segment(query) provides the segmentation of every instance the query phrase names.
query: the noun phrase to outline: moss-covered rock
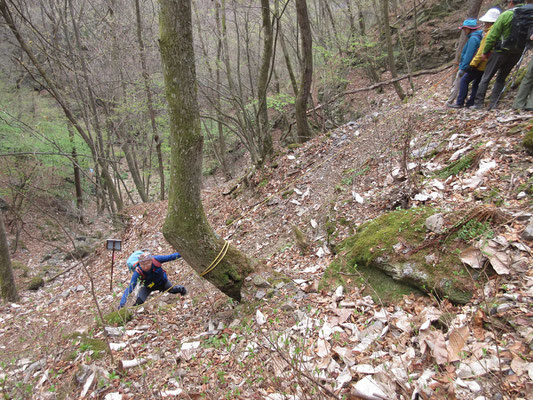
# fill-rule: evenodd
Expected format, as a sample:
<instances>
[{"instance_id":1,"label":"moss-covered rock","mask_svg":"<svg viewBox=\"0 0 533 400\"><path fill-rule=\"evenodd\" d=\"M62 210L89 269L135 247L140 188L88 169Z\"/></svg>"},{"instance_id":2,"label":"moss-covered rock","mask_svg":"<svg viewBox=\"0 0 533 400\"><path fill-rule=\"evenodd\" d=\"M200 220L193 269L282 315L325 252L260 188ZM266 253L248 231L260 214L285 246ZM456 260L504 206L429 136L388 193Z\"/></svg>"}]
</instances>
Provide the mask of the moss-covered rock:
<instances>
[{"instance_id":1,"label":"moss-covered rock","mask_svg":"<svg viewBox=\"0 0 533 400\"><path fill-rule=\"evenodd\" d=\"M397 282L413 287L426 293L432 293L460 304L467 303L471 297L472 280L455 252L442 251L438 257L431 256L437 251L434 246L421 246L426 237L425 222L427 218L435 213L433 209L425 207L390 212L360 226L357 233L343 242L340 246L342 257L329 267L324 276L326 280L343 274L353 276L361 275L361 280L366 280L370 270L378 269ZM390 297L388 291L398 291L401 295L406 288L392 288L392 284L379 283L373 288L381 298ZM382 286L382 293L377 291Z\"/></svg>"},{"instance_id":2,"label":"moss-covered rock","mask_svg":"<svg viewBox=\"0 0 533 400\"><path fill-rule=\"evenodd\" d=\"M44 282L45 284L43 277L39 275L32 278L28 285L28 289L30 290L37 291L40 287L44 286Z\"/></svg>"}]
</instances>

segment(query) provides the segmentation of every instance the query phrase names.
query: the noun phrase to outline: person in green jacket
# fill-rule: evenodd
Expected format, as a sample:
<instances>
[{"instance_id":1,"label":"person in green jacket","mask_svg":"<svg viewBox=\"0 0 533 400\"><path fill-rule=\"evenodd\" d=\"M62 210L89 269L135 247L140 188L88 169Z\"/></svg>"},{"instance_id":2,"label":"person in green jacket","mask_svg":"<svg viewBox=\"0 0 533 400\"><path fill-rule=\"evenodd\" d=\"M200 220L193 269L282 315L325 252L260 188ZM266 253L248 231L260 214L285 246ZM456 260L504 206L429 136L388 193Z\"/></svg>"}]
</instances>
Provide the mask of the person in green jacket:
<instances>
[{"instance_id":1,"label":"person in green jacket","mask_svg":"<svg viewBox=\"0 0 533 400\"><path fill-rule=\"evenodd\" d=\"M491 94L489 104L489 109L495 108L505 85L505 80L519 60L523 49L510 49L500 48L499 44L509 37L511 30L512 18L513 20L515 2L512 0L508 2L509 9L503 12L498 18L492 27L486 38L482 58L488 61L479 85L477 94L472 109L482 109L489 83L493 77L497 74L496 79ZM533 0L525 0L522 3L532 4Z\"/></svg>"}]
</instances>

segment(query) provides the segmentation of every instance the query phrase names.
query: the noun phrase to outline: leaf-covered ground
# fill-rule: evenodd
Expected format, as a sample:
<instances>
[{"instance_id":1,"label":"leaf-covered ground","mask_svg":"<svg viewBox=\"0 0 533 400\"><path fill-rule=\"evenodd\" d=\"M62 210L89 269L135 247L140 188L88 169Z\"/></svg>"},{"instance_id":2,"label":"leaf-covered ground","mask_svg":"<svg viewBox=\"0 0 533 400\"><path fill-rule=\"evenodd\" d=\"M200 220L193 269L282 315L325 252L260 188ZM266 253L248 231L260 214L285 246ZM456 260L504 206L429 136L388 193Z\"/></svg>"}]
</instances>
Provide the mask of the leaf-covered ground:
<instances>
[{"instance_id":1,"label":"leaf-covered ground","mask_svg":"<svg viewBox=\"0 0 533 400\"><path fill-rule=\"evenodd\" d=\"M116 255L112 292L109 287L111 257L103 245L83 260L92 281L78 261L63 261L58 269L76 267L34 292L21 286L46 267L47 245L25 237L27 249L13 258L29 267L29 273L16 269L22 299L19 303L0 305L0 390L6 398L78 398L133 399L153 398L328 399L527 399L533 391L532 322L533 278L531 244L524 232L531 222L533 175L532 159L520 144L526 130L531 130L531 115L510 113L504 100L500 111L486 112L447 109L443 106L450 72L415 79L416 96L401 105L390 88L383 93L359 94L351 103L368 105L366 117L334 129L295 149L279 148L274 162L254 176L252 187L239 187L227 196L237 181L207 180L204 192L204 206L214 230L257 261L257 273L247 281L243 303L235 304L197 276L183 259L165 265L170 281L187 286L188 294L183 298L174 295L152 296L123 327L100 328L92 288L103 314L114 311L130 276L124 262L133 250L147 247L159 255L173 252L160 233L167 206L164 202L131 206L124 229L107 233L123 240L123 251ZM396 303L385 304L357 271L340 271L344 286L319 284L341 241L356 232L359 225L391 210L424 205L436 208L445 215L455 212L468 216L484 204L506 218L485 228L468 226L462 233L467 251L460 255L472 272L473 301L462 307L434 297L409 295ZM112 347L112 354L107 353L104 330ZM96 222L85 231L90 236ZM428 241L436 234L427 230ZM127 367L133 359L139 366Z\"/></svg>"}]
</instances>

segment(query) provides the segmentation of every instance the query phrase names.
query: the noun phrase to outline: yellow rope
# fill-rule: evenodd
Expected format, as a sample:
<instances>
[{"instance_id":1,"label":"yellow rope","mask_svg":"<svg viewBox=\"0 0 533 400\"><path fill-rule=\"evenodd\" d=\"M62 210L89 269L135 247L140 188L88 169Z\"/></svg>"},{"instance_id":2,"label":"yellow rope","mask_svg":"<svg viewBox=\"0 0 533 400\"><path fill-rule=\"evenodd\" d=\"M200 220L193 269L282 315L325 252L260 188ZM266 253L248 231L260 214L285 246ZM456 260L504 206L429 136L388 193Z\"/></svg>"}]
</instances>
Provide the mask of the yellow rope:
<instances>
[{"instance_id":1,"label":"yellow rope","mask_svg":"<svg viewBox=\"0 0 533 400\"><path fill-rule=\"evenodd\" d=\"M222 260L225 256L229 247L229 242L227 241L226 240L221 250L217 256L213 261L200 275L200 276L204 276L213 270Z\"/></svg>"}]
</instances>

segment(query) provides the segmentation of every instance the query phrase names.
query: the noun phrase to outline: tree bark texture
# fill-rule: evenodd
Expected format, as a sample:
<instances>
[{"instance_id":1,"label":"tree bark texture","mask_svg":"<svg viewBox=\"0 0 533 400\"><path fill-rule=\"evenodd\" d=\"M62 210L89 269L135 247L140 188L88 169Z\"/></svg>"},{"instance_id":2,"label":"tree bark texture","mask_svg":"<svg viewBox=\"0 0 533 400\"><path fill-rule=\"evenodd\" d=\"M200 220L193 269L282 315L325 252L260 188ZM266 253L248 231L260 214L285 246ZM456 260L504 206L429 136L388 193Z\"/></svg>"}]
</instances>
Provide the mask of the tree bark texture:
<instances>
[{"instance_id":1,"label":"tree bark texture","mask_svg":"<svg viewBox=\"0 0 533 400\"><path fill-rule=\"evenodd\" d=\"M193 269L199 273L203 272L217 256L224 245L224 241L216 235L207 220L200 198L203 139L201 132L199 110L197 99L197 86L191 22L191 0L160 0L160 45L166 90L166 95L169 107L171 136L170 140L171 150L170 185L168 211L163 230L164 236L180 253ZM245 277L253 270L247 256L231 246L226 255L214 270L204 277L224 293L236 300L240 301L241 297L240 291Z\"/></svg>"},{"instance_id":2,"label":"tree bark texture","mask_svg":"<svg viewBox=\"0 0 533 400\"><path fill-rule=\"evenodd\" d=\"M296 120L298 141L302 143L308 140L313 136L309 126L306 115L307 103L309 97L312 81L313 70L312 39L312 35L306 0L296 0L296 4L297 20L300 31L301 44L302 62L299 91L295 101Z\"/></svg>"},{"instance_id":3,"label":"tree bark texture","mask_svg":"<svg viewBox=\"0 0 533 400\"><path fill-rule=\"evenodd\" d=\"M11 262L6 232L3 220L3 216L0 211L0 287L2 299L12 302L17 302L19 298L14 279Z\"/></svg>"}]
</instances>

